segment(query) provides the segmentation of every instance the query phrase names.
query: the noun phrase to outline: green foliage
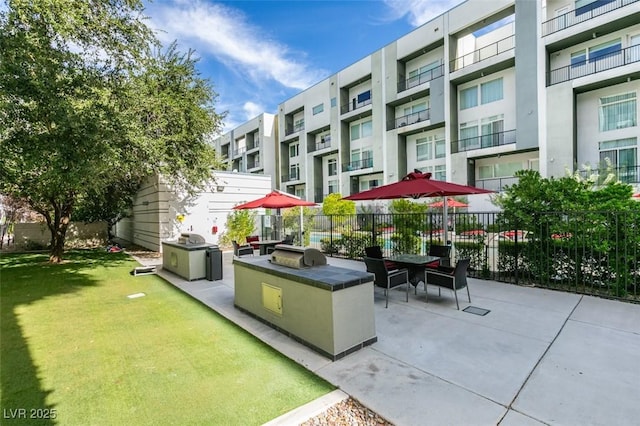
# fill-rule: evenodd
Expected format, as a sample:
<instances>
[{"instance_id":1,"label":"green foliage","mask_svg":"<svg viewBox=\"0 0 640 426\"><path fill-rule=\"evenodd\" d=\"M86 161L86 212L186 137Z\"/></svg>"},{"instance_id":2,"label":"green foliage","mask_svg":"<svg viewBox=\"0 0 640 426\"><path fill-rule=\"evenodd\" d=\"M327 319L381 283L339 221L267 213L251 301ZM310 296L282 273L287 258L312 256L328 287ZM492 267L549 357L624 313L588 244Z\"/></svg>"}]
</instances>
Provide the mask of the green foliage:
<instances>
[{"instance_id":1,"label":"green foliage","mask_svg":"<svg viewBox=\"0 0 640 426\"><path fill-rule=\"evenodd\" d=\"M222 245L231 246L233 240L237 241L240 244L244 244L246 237L255 233L256 229L255 223L257 214L256 211L244 209L242 210L234 210L227 216L227 220L225 225L226 231L220 235L220 241Z\"/></svg>"},{"instance_id":2,"label":"green foliage","mask_svg":"<svg viewBox=\"0 0 640 426\"><path fill-rule=\"evenodd\" d=\"M355 202L348 200L344 200L339 193L333 193L326 196L323 201L322 208L322 214L329 216L330 215L352 215L356 213L356 209Z\"/></svg>"},{"instance_id":3,"label":"green foliage","mask_svg":"<svg viewBox=\"0 0 640 426\"><path fill-rule=\"evenodd\" d=\"M221 118L213 112L212 105L216 96L208 82L197 75L192 54L180 55L172 44L163 54L154 35L144 22L142 2L134 0L100 0L89 2L70 2L62 0L40 0L31 2L11 1L0 16L0 112L0 148L4 156L0 166L0 192L28 202L31 208L43 216L51 233L51 262L59 262L62 257L67 228L76 209L82 204L87 216L100 216L99 212L120 211L119 200L107 208L104 198L113 188L115 179L126 183L117 191L130 200L130 193L121 189L133 187L151 174L162 173L176 187L192 190L208 178L216 160L213 151L204 138L219 127Z\"/></svg>"},{"instance_id":4,"label":"green foliage","mask_svg":"<svg viewBox=\"0 0 640 426\"><path fill-rule=\"evenodd\" d=\"M308 230L312 229L314 218L318 211L314 208L306 207L293 207L285 209L282 215L283 217L283 221L286 232L294 234L296 241L298 237L300 229L300 209L302 208L303 220L303 229L308 231ZM306 247L310 242L310 232L305 232L303 239L302 245Z\"/></svg>"}]
</instances>

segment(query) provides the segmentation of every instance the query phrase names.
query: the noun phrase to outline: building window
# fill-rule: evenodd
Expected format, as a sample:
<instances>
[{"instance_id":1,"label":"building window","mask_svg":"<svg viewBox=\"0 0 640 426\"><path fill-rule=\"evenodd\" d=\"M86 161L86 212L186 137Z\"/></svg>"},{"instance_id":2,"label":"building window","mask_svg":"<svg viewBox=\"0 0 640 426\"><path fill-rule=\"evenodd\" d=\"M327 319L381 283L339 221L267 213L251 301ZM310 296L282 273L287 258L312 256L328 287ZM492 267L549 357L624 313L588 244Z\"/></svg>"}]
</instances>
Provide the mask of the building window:
<instances>
[{"instance_id":1,"label":"building window","mask_svg":"<svg viewBox=\"0 0 640 426\"><path fill-rule=\"evenodd\" d=\"M477 85L469 88L461 90L460 93L460 109L462 110L474 107L478 105L477 92Z\"/></svg>"},{"instance_id":2,"label":"building window","mask_svg":"<svg viewBox=\"0 0 640 426\"><path fill-rule=\"evenodd\" d=\"M406 116L423 111L427 110L427 104L426 102L422 102L412 106L404 108L404 116Z\"/></svg>"},{"instance_id":3,"label":"building window","mask_svg":"<svg viewBox=\"0 0 640 426\"><path fill-rule=\"evenodd\" d=\"M444 139L440 139L435 141L435 157L436 159L441 158L445 158L446 154L446 146L445 141Z\"/></svg>"},{"instance_id":4,"label":"building window","mask_svg":"<svg viewBox=\"0 0 640 426\"><path fill-rule=\"evenodd\" d=\"M302 188L296 187L295 189L295 193L294 195L303 200L306 198L305 195L305 190L303 186Z\"/></svg>"},{"instance_id":5,"label":"building window","mask_svg":"<svg viewBox=\"0 0 640 426\"><path fill-rule=\"evenodd\" d=\"M482 119L481 124L481 147L490 147L504 145L504 114L494 116Z\"/></svg>"},{"instance_id":6,"label":"building window","mask_svg":"<svg viewBox=\"0 0 640 426\"><path fill-rule=\"evenodd\" d=\"M357 96L357 103L360 104L370 100L371 98L371 92L369 89L368 91L361 93L358 95Z\"/></svg>"},{"instance_id":7,"label":"building window","mask_svg":"<svg viewBox=\"0 0 640 426\"><path fill-rule=\"evenodd\" d=\"M328 171L328 176L336 176L337 174L337 159L333 158L335 159L329 159L327 163Z\"/></svg>"},{"instance_id":8,"label":"building window","mask_svg":"<svg viewBox=\"0 0 640 426\"><path fill-rule=\"evenodd\" d=\"M522 169L522 162L508 162L504 163L499 163L481 166L479 168L479 179L487 179L505 177L512 177L518 171Z\"/></svg>"},{"instance_id":9,"label":"building window","mask_svg":"<svg viewBox=\"0 0 640 426\"><path fill-rule=\"evenodd\" d=\"M337 193L339 192L338 181L339 180L329 180L328 183L328 193L330 194Z\"/></svg>"},{"instance_id":10,"label":"building window","mask_svg":"<svg viewBox=\"0 0 640 426\"><path fill-rule=\"evenodd\" d=\"M337 99L338 98L335 97L331 98L330 103L331 107L336 107L337 105Z\"/></svg>"},{"instance_id":11,"label":"building window","mask_svg":"<svg viewBox=\"0 0 640 426\"><path fill-rule=\"evenodd\" d=\"M290 165L289 174L289 180L296 180L300 179L299 170L299 164L292 164L294 165Z\"/></svg>"},{"instance_id":12,"label":"building window","mask_svg":"<svg viewBox=\"0 0 640 426\"><path fill-rule=\"evenodd\" d=\"M587 13L595 9L617 0L575 0L575 13L577 17L582 14Z\"/></svg>"},{"instance_id":13,"label":"building window","mask_svg":"<svg viewBox=\"0 0 640 426\"><path fill-rule=\"evenodd\" d=\"M373 166L373 155L371 150L357 149L353 149L351 152L351 164L355 169L371 167Z\"/></svg>"},{"instance_id":14,"label":"building window","mask_svg":"<svg viewBox=\"0 0 640 426\"><path fill-rule=\"evenodd\" d=\"M478 129L477 120L472 122L464 123L460 124L459 139L459 144L458 151L464 151L472 149L476 149L480 147L478 135Z\"/></svg>"},{"instance_id":15,"label":"building window","mask_svg":"<svg viewBox=\"0 0 640 426\"><path fill-rule=\"evenodd\" d=\"M601 162L609 161L616 174L621 182L628 183L638 182L638 143L637 138L630 138L608 141L599 142L599 153Z\"/></svg>"},{"instance_id":16,"label":"building window","mask_svg":"<svg viewBox=\"0 0 640 426\"><path fill-rule=\"evenodd\" d=\"M637 108L636 93L632 92L624 94L600 98L599 119L599 130L602 132L636 126L637 124Z\"/></svg>"},{"instance_id":17,"label":"building window","mask_svg":"<svg viewBox=\"0 0 640 426\"><path fill-rule=\"evenodd\" d=\"M488 82L481 84L481 100L482 104L485 104L503 99L503 78L499 78Z\"/></svg>"},{"instance_id":18,"label":"building window","mask_svg":"<svg viewBox=\"0 0 640 426\"><path fill-rule=\"evenodd\" d=\"M433 143L426 138L421 138L416 140L416 157L417 161L423 161L432 159L432 149Z\"/></svg>"},{"instance_id":19,"label":"building window","mask_svg":"<svg viewBox=\"0 0 640 426\"><path fill-rule=\"evenodd\" d=\"M295 120L294 125L294 129L293 129L295 132L300 131L304 129L304 118L300 118L300 119Z\"/></svg>"},{"instance_id":20,"label":"building window","mask_svg":"<svg viewBox=\"0 0 640 426\"><path fill-rule=\"evenodd\" d=\"M446 165L436 165L434 168L434 179L439 180L445 181L446 179Z\"/></svg>"},{"instance_id":21,"label":"building window","mask_svg":"<svg viewBox=\"0 0 640 426\"><path fill-rule=\"evenodd\" d=\"M609 59L620 53L622 47L620 38L619 38L592 47L575 52L571 54L571 64L572 68L585 65L587 62L592 63L602 60Z\"/></svg>"},{"instance_id":22,"label":"building window","mask_svg":"<svg viewBox=\"0 0 640 426\"><path fill-rule=\"evenodd\" d=\"M313 107L312 110L313 115L316 115L324 111L324 104L320 104Z\"/></svg>"},{"instance_id":23,"label":"building window","mask_svg":"<svg viewBox=\"0 0 640 426\"><path fill-rule=\"evenodd\" d=\"M299 143L297 142L289 145L289 157L291 158L298 157L299 155Z\"/></svg>"},{"instance_id":24,"label":"building window","mask_svg":"<svg viewBox=\"0 0 640 426\"><path fill-rule=\"evenodd\" d=\"M353 124L350 129L351 141L353 141L361 138L368 137L372 135L372 121L368 120L360 123Z\"/></svg>"}]
</instances>

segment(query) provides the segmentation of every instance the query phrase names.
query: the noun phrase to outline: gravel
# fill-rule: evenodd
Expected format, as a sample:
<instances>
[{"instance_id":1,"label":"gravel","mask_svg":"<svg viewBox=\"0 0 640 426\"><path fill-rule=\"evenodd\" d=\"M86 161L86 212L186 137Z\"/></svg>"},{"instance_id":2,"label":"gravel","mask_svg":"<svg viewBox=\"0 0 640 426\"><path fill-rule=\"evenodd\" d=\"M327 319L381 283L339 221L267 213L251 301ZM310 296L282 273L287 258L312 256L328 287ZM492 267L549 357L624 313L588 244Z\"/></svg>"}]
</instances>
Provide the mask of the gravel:
<instances>
[{"instance_id":1,"label":"gravel","mask_svg":"<svg viewBox=\"0 0 640 426\"><path fill-rule=\"evenodd\" d=\"M389 422L351 397L331 407L321 414L301 424L300 426L368 426L372 425L381 426L394 426Z\"/></svg>"}]
</instances>

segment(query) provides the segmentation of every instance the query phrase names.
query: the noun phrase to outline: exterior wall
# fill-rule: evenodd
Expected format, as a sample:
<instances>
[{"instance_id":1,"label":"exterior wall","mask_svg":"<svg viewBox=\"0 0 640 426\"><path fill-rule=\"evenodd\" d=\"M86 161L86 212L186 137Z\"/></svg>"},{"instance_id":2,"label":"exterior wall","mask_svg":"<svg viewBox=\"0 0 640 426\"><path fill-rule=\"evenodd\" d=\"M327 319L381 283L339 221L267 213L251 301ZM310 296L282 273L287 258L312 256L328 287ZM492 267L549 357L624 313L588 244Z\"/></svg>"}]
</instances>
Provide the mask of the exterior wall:
<instances>
[{"instance_id":1,"label":"exterior wall","mask_svg":"<svg viewBox=\"0 0 640 426\"><path fill-rule=\"evenodd\" d=\"M72 222L69 226L66 236L65 247L69 248L74 247L93 247L106 244L107 238L107 226L105 222L87 223L89 224ZM16 223L14 226L14 243L17 248L24 249L28 249L34 246L47 246L51 240L51 235L49 230L45 223Z\"/></svg>"},{"instance_id":2,"label":"exterior wall","mask_svg":"<svg viewBox=\"0 0 640 426\"><path fill-rule=\"evenodd\" d=\"M215 184L213 181L208 190L201 192L196 197L189 197L185 194L174 191L158 178L151 179L141 189L136 198L132 216L122 221L116 228L116 235L133 243L152 250L161 251L161 241L175 241L182 232L196 233L204 237L207 243L218 244L220 235L225 232L227 217L237 204L259 198L271 191L271 177L263 175L227 172L215 172ZM180 214L184 217L182 223L177 219ZM217 232L213 233L213 226L217 226Z\"/></svg>"}]
</instances>

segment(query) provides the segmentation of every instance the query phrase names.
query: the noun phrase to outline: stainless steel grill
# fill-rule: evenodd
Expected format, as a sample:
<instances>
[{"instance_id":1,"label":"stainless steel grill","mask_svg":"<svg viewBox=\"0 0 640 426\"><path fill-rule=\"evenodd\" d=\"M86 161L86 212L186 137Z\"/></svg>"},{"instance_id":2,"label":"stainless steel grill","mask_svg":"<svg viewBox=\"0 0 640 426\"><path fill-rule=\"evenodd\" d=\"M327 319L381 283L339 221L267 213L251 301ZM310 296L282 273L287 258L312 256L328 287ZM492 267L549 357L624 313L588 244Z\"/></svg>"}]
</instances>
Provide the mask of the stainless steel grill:
<instances>
[{"instance_id":1,"label":"stainless steel grill","mask_svg":"<svg viewBox=\"0 0 640 426\"><path fill-rule=\"evenodd\" d=\"M198 234L192 233L182 233L178 239L178 244L193 245L202 244L206 243L206 242L205 238Z\"/></svg>"},{"instance_id":2,"label":"stainless steel grill","mask_svg":"<svg viewBox=\"0 0 640 426\"><path fill-rule=\"evenodd\" d=\"M327 263L326 257L322 252L317 249L283 244L275 245L275 249L271 255L271 263L292 268L299 269L307 268L315 266L326 265Z\"/></svg>"}]
</instances>

